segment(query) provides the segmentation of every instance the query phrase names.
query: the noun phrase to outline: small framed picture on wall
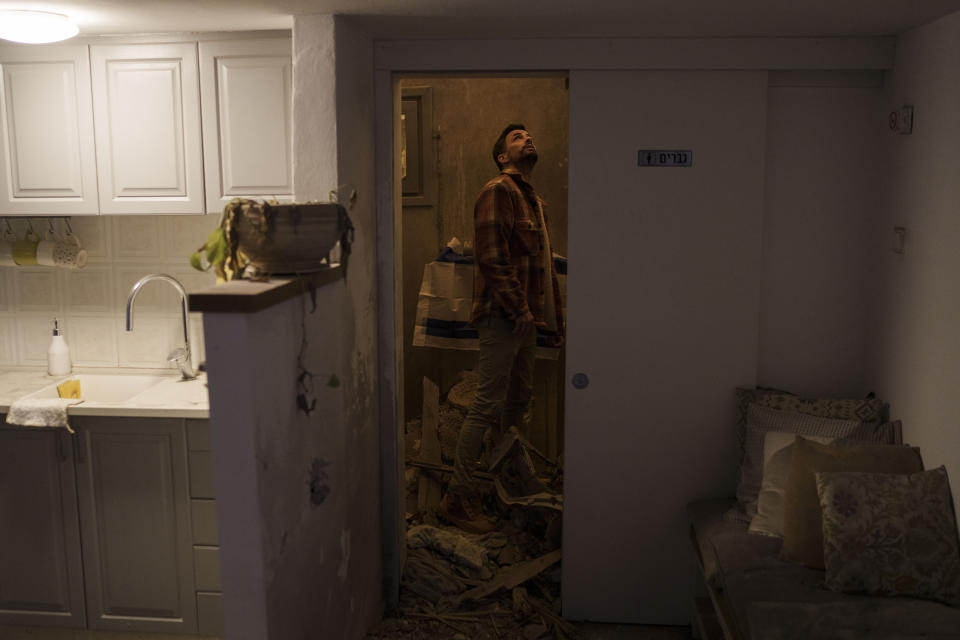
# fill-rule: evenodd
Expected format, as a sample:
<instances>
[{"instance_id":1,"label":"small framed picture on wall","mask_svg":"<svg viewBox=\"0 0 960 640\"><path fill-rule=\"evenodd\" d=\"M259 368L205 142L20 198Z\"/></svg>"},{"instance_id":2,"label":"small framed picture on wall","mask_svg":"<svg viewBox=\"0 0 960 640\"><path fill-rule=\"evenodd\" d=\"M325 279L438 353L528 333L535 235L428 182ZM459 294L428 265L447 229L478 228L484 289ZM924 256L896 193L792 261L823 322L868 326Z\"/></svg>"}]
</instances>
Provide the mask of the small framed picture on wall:
<instances>
[{"instance_id":1,"label":"small framed picture on wall","mask_svg":"<svg viewBox=\"0 0 960 640\"><path fill-rule=\"evenodd\" d=\"M400 168L402 184L402 203L403 207L414 206L431 206L435 204L436 190L435 152L432 134L432 87L406 87L402 89L401 102L400 136L401 140L400 159Z\"/></svg>"}]
</instances>

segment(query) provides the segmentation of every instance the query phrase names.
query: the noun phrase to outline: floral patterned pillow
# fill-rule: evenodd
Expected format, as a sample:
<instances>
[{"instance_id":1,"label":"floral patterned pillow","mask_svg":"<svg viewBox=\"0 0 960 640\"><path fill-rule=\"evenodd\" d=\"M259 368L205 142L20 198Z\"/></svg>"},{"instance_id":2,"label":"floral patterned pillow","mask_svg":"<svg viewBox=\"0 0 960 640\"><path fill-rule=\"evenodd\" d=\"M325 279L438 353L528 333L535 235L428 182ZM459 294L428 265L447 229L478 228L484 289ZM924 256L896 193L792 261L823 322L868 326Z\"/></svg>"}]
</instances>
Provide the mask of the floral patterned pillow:
<instances>
[{"instance_id":1,"label":"floral patterned pillow","mask_svg":"<svg viewBox=\"0 0 960 640\"><path fill-rule=\"evenodd\" d=\"M935 469L912 474L897 474L838 472L817 472L816 479L823 518L824 556L826 568L826 586L835 591L887 595L904 595L936 600L960 607L960 545L949 483L945 467Z\"/></svg>"}]
</instances>

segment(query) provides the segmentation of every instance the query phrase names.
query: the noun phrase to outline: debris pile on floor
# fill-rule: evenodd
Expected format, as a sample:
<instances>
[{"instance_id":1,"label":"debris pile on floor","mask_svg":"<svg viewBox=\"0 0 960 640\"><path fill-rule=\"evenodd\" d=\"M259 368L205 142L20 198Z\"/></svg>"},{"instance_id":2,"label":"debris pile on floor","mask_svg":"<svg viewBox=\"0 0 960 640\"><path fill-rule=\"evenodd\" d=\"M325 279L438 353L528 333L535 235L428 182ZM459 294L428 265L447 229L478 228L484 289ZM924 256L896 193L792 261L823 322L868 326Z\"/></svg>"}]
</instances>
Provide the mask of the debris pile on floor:
<instances>
[{"instance_id":1,"label":"debris pile on floor","mask_svg":"<svg viewBox=\"0 0 960 640\"><path fill-rule=\"evenodd\" d=\"M516 427L510 427L498 442L488 438L482 458L487 463L475 475L489 488L483 505L487 516L498 521L498 530L482 535L468 533L445 523L436 511L449 479L459 430L476 389L477 376L468 370L440 403L438 387L424 378L424 406L422 418L406 424L407 538L406 560L401 581L399 610L369 633L368 640L443 638L447 640L565 639L577 636L574 627L560 616L560 528L562 508L562 462L548 459L527 441Z\"/></svg>"}]
</instances>

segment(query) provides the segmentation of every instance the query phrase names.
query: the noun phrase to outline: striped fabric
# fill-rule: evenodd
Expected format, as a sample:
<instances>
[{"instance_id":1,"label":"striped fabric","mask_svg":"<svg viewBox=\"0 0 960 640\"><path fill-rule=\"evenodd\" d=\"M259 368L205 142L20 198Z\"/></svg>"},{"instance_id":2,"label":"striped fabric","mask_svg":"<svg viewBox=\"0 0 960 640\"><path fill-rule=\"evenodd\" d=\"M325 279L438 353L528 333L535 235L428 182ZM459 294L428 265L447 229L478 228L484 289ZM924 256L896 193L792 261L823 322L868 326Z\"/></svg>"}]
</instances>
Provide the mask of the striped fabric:
<instances>
[{"instance_id":1,"label":"striped fabric","mask_svg":"<svg viewBox=\"0 0 960 640\"><path fill-rule=\"evenodd\" d=\"M894 423L872 424L853 419L848 420L827 418L800 413L776 410L752 403L748 406L743 461L736 495L738 502L748 522L756 513L758 496L763 478L763 447L765 433L774 431L882 444L894 443Z\"/></svg>"},{"instance_id":2,"label":"striped fabric","mask_svg":"<svg viewBox=\"0 0 960 640\"><path fill-rule=\"evenodd\" d=\"M476 351L479 347L477 329L469 324L472 304L474 273L473 257L457 254L448 248L435 260L425 265L418 298L412 346ZM538 326L537 331L537 358L557 360L562 349L548 344L548 333ZM554 255L553 261L561 294L561 300L565 300L567 261L565 257Z\"/></svg>"}]
</instances>

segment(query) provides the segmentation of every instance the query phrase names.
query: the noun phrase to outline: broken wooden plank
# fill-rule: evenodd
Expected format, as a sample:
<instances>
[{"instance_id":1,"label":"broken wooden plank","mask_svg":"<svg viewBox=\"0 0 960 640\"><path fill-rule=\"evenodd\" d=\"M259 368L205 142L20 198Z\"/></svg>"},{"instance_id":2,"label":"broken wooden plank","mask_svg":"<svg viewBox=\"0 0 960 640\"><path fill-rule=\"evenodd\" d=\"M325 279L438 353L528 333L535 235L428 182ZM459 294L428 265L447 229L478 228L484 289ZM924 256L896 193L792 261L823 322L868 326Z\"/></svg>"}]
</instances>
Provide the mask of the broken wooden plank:
<instances>
[{"instance_id":1,"label":"broken wooden plank","mask_svg":"<svg viewBox=\"0 0 960 640\"><path fill-rule=\"evenodd\" d=\"M536 448L528 439L523 436L515 426L510 426L500 443L497 446L491 458L490 468L494 470L502 461L504 457L513 447L515 442L519 442L526 450L534 453L548 464L554 466L558 466L556 461L552 460Z\"/></svg>"},{"instance_id":2,"label":"broken wooden plank","mask_svg":"<svg viewBox=\"0 0 960 640\"><path fill-rule=\"evenodd\" d=\"M488 608L481 608L479 609L461 612L446 612L441 614L451 619L456 619L472 621L479 616L491 616L509 617L515 615L513 611ZM401 607L399 611L402 616L421 617L431 615L423 613L419 610L415 610Z\"/></svg>"},{"instance_id":3,"label":"broken wooden plank","mask_svg":"<svg viewBox=\"0 0 960 640\"><path fill-rule=\"evenodd\" d=\"M423 377L423 410L421 424L421 439L420 460L424 462L438 464L442 463L442 454L438 435L439 413L439 388L429 378ZM441 485L437 477L430 473L421 473L419 478L418 491L418 506L421 510L437 508L441 500Z\"/></svg>"},{"instance_id":4,"label":"broken wooden plank","mask_svg":"<svg viewBox=\"0 0 960 640\"><path fill-rule=\"evenodd\" d=\"M527 595L526 600L531 607L557 629L567 636L576 637L576 630L573 625L557 614L553 611L552 607L542 600L534 596Z\"/></svg>"},{"instance_id":5,"label":"broken wooden plank","mask_svg":"<svg viewBox=\"0 0 960 640\"><path fill-rule=\"evenodd\" d=\"M454 466L445 464L426 462L419 460L407 459L406 462L407 465L433 471L452 474L454 471ZM472 474L475 478L479 478L488 482L492 482L494 476L490 473L478 470L474 470Z\"/></svg>"},{"instance_id":6,"label":"broken wooden plank","mask_svg":"<svg viewBox=\"0 0 960 640\"><path fill-rule=\"evenodd\" d=\"M538 507L562 511L563 509L563 495L547 491L527 495L517 496L511 496L499 478L495 479L494 482L498 497L505 505L512 506Z\"/></svg>"},{"instance_id":7,"label":"broken wooden plank","mask_svg":"<svg viewBox=\"0 0 960 640\"><path fill-rule=\"evenodd\" d=\"M455 468L451 465L436 463L431 463L407 458L404 463L410 466L438 472L452 474ZM476 469L472 471L473 477L485 482L494 482L494 474ZM551 479L547 477L538 477L538 480L545 483Z\"/></svg>"},{"instance_id":8,"label":"broken wooden plank","mask_svg":"<svg viewBox=\"0 0 960 640\"><path fill-rule=\"evenodd\" d=\"M493 578L485 584L465 592L459 597L457 601L481 599L501 589L511 589L534 577L560 560L562 556L562 550L558 549L542 556L501 569Z\"/></svg>"}]
</instances>

